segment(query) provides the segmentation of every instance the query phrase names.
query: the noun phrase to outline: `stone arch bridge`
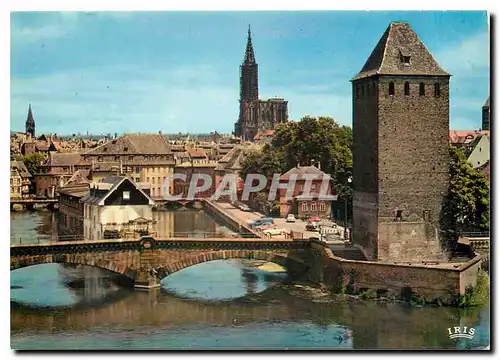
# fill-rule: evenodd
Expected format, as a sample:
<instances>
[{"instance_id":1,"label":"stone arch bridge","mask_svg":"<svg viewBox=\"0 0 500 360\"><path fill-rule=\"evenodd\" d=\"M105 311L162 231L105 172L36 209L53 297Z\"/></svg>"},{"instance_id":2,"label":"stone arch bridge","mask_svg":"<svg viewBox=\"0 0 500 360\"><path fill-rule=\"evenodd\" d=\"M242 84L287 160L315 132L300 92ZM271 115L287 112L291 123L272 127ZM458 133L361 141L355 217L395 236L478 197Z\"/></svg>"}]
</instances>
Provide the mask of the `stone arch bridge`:
<instances>
[{"instance_id":1,"label":"stone arch bridge","mask_svg":"<svg viewBox=\"0 0 500 360\"><path fill-rule=\"evenodd\" d=\"M262 260L276 263L286 268L289 274L296 276L306 274L312 266L311 242L307 240L269 240L240 238L222 239L218 238L210 239L177 238L161 240L148 237L138 240L113 240L91 241L58 242L47 244L17 245L11 245L11 270L40 264L53 263L84 265L105 269L125 276L133 282L135 287L151 288L159 286L162 278L181 270L194 265L210 261L224 259L251 259Z\"/></svg>"}]
</instances>

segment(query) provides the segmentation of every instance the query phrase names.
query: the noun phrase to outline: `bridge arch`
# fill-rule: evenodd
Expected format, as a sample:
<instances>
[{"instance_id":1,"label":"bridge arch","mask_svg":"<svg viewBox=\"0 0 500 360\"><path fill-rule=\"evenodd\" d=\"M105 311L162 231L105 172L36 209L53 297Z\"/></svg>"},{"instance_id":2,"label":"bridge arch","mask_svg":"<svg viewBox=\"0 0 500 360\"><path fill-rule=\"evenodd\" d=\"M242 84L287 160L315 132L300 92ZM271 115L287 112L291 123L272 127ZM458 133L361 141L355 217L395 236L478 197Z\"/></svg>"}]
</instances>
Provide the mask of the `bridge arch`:
<instances>
[{"instance_id":1,"label":"bridge arch","mask_svg":"<svg viewBox=\"0 0 500 360\"><path fill-rule=\"evenodd\" d=\"M277 264L294 273L305 273L309 267L303 260L292 256L273 253L265 251L255 250L216 250L187 257L172 263L161 266L155 269L157 278L160 280L172 274L195 265L216 260L243 259L267 261Z\"/></svg>"},{"instance_id":2,"label":"bridge arch","mask_svg":"<svg viewBox=\"0 0 500 360\"><path fill-rule=\"evenodd\" d=\"M83 265L108 270L115 273L123 275L131 280L135 281L137 275L137 271L122 265L120 265L116 262L107 259L74 257L60 256L35 256L29 258L29 260L22 259L11 263L10 269L11 271L27 267L44 264L49 264L53 263L56 264Z\"/></svg>"}]
</instances>

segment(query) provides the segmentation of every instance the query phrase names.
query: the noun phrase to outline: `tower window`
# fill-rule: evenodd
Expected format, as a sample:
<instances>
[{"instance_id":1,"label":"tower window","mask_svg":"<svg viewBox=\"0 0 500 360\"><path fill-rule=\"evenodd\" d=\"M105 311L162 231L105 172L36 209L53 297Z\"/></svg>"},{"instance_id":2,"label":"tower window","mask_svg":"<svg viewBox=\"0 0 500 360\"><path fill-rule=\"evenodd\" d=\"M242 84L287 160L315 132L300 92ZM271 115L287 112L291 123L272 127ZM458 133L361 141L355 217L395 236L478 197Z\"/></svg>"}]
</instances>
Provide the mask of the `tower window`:
<instances>
[{"instance_id":1,"label":"tower window","mask_svg":"<svg viewBox=\"0 0 500 360\"><path fill-rule=\"evenodd\" d=\"M419 88L419 95L421 96L425 96L425 85L424 83L420 83Z\"/></svg>"},{"instance_id":2,"label":"tower window","mask_svg":"<svg viewBox=\"0 0 500 360\"><path fill-rule=\"evenodd\" d=\"M402 215L403 211L401 210L397 210L396 213L396 219L400 220L402 219Z\"/></svg>"},{"instance_id":3,"label":"tower window","mask_svg":"<svg viewBox=\"0 0 500 360\"><path fill-rule=\"evenodd\" d=\"M404 87L404 92L405 96L409 96L410 94L410 86L408 82L405 82Z\"/></svg>"},{"instance_id":4,"label":"tower window","mask_svg":"<svg viewBox=\"0 0 500 360\"><path fill-rule=\"evenodd\" d=\"M394 84L395 83L391 82L389 84L389 94L390 96L394 96L395 91Z\"/></svg>"},{"instance_id":5,"label":"tower window","mask_svg":"<svg viewBox=\"0 0 500 360\"><path fill-rule=\"evenodd\" d=\"M440 97L440 85L439 83L435 83L434 86L434 96L436 97Z\"/></svg>"}]
</instances>

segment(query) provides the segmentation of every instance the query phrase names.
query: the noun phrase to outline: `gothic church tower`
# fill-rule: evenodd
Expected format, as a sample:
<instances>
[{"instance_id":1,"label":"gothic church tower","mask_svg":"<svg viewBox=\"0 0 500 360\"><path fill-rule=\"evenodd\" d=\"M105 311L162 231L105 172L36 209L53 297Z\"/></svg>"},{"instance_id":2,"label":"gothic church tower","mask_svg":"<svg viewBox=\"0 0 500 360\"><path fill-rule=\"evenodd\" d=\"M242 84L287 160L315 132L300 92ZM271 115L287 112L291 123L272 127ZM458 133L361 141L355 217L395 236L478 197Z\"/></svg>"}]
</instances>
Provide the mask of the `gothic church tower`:
<instances>
[{"instance_id":1,"label":"gothic church tower","mask_svg":"<svg viewBox=\"0 0 500 360\"><path fill-rule=\"evenodd\" d=\"M30 135L33 138L35 138L35 123L32 112L31 107L31 105L29 105L29 108L27 118L25 125L25 131L26 135Z\"/></svg>"}]
</instances>

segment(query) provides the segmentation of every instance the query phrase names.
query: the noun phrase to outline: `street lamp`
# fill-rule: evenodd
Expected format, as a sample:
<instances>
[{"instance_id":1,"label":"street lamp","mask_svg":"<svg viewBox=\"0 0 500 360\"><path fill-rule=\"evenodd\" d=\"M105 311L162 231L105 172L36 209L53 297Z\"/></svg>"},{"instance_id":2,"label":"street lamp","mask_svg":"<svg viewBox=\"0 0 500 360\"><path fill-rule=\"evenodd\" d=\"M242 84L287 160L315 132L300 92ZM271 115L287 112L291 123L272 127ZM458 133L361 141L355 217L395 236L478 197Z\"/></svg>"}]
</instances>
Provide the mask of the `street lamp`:
<instances>
[{"instance_id":1,"label":"street lamp","mask_svg":"<svg viewBox=\"0 0 500 360\"><path fill-rule=\"evenodd\" d=\"M344 239L346 239L347 231L347 196L348 190L347 192L346 190L344 202L345 202L345 211L344 216L345 214L344 223ZM347 190L349 189L350 184L352 181L352 177L350 176L347 180L348 185L347 186Z\"/></svg>"}]
</instances>

